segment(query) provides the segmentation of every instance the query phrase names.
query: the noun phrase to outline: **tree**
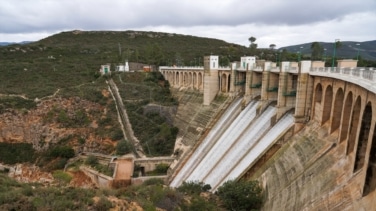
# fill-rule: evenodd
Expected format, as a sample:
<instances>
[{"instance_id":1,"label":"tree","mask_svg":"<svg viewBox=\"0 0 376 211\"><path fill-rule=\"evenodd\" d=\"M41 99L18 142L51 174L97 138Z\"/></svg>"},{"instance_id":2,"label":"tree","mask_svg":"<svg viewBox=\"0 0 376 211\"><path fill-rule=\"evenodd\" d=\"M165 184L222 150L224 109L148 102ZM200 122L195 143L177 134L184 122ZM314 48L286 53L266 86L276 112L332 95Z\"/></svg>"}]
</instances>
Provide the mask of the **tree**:
<instances>
[{"instance_id":1,"label":"tree","mask_svg":"<svg viewBox=\"0 0 376 211\"><path fill-rule=\"evenodd\" d=\"M276 46L275 44L270 44L269 46L270 50L274 50Z\"/></svg>"},{"instance_id":2,"label":"tree","mask_svg":"<svg viewBox=\"0 0 376 211\"><path fill-rule=\"evenodd\" d=\"M248 37L249 43L250 41L252 45L256 40L256 38L252 36L249 38Z\"/></svg>"},{"instance_id":3,"label":"tree","mask_svg":"<svg viewBox=\"0 0 376 211\"><path fill-rule=\"evenodd\" d=\"M227 56L223 56L219 58L220 67L221 66L229 66L230 62L230 61Z\"/></svg>"},{"instance_id":4,"label":"tree","mask_svg":"<svg viewBox=\"0 0 376 211\"><path fill-rule=\"evenodd\" d=\"M255 37L251 36L252 37L248 38L248 40L251 44L250 45L251 50L255 50L257 48L257 44L255 43L256 39Z\"/></svg>"},{"instance_id":5,"label":"tree","mask_svg":"<svg viewBox=\"0 0 376 211\"><path fill-rule=\"evenodd\" d=\"M311 55L311 59L314 60L321 60L322 58L323 52L324 50L322 46L317 42L313 42L311 45L311 51L312 51Z\"/></svg>"},{"instance_id":6,"label":"tree","mask_svg":"<svg viewBox=\"0 0 376 211\"><path fill-rule=\"evenodd\" d=\"M242 180L240 181L230 180L225 182L222 186L218 188L217 194L222 201L226 209L230 210L234 210L238 211L245 210L259 209L262 204L262 189L257 181L248 181Z\"/></svg>"}]
</instances>

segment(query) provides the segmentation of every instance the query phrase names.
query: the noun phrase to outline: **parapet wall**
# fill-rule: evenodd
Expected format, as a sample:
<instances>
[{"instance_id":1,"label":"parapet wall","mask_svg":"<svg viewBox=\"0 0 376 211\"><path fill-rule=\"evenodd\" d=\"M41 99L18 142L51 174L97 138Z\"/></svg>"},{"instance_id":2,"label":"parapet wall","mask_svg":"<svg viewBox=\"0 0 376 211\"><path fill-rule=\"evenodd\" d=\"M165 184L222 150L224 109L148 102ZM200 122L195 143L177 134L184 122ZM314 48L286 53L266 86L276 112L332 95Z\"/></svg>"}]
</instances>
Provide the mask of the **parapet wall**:
<instances>
[{"instance_id":1,"label":"parapet wall","mask_svg":"<svg viewBox=\"0 0 376 211\"><path fill-rule=\"evenodd\" d=\"M99 188L112 188L113 178L100 173L99 172L84 166L80 166L80 170L86 174L87 176L91 178L92 182L96 184Z\"/></svg>"}]
</instances>

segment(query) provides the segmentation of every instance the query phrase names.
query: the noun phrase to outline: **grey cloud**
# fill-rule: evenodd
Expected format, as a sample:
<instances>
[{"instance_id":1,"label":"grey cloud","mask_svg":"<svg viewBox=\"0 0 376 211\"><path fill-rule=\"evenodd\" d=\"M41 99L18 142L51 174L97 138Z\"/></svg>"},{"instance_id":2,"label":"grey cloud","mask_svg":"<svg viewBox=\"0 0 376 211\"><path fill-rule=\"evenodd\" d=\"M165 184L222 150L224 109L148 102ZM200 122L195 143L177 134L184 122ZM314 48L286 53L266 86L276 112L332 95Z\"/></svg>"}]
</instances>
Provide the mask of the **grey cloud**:
<instances>
[{"instance_id":1,"label":"grey cloud","mask_svg":"<svg viewBox=\"0 0 376 211\"><path fill-rule=\"evenodd\" d=\"M352 0L333 1L319 0L313 1L291 0L255 0L251 1L237 0L201 0L197 1L189 0L161 0L157 1L145 0L95 0L82 0L78 1L70 0L16 0L3 0L3 5L0 9L0 28L2 33L11 33L34 32L42 30L80 29L89 30L124 29L163 25L176 27L205 26L233 26L254 23L252 24L279 25L299 25L337 19L347 14L366 11L374 11L376 7L376 0L363 0L361 4Z\"/></svg>"}]
</instances>

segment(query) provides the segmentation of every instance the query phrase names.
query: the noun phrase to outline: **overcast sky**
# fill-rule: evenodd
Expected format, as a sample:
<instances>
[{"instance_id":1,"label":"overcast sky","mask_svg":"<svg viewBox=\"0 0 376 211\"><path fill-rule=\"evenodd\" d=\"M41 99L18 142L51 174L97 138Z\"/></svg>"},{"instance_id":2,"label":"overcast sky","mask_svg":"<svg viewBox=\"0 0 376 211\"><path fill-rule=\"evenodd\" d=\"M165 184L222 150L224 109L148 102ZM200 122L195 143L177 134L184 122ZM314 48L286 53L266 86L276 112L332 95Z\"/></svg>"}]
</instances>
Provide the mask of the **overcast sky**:
<instances>
[{"instance_id":1,"label":"overcast sky","mask_svg":"<svg viewBox=\"0 0 376 211\"><path fill-rule=\"evenodd\" d=\"M113 30L118 31L133 30L165 32L221 39L229 42L249 46L248 38L252 36L257 38L256 42L259 47L267 47L271 44L275 44L277 48L285 46L311 42L315 41L332 42L336 39L343 41L363 41L376 40L376 0L0 0L0 42L36 41L62 31L81 30Z\"/></svg>"}]
</instances>

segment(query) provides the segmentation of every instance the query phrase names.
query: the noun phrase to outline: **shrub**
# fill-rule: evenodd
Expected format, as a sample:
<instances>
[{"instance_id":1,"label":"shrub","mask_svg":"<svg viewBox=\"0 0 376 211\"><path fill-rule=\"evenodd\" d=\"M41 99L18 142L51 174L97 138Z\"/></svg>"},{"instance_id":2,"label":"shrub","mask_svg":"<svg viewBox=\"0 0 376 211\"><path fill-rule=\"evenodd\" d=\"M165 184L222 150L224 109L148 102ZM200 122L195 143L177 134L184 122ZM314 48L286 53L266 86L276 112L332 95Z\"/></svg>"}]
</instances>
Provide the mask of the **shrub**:
<instances>
[{"instance_id":1,"label":"shrub","mask_svg":"<svg viewBox=\"0 0 376 211\"><path fill-rule=\"evenodd\" d=\"M101 196L99 200L95 205L95 210L100 211L106 211L113 207L112 203L106 198L102 196L102 198Z\"/></svg>"},{"instance_id":2,"label":"shrub","mask_svg":"<svg viewBox=\"0 0 376 211\"><path fill-rule=\"evenodd\" d=\"M116 130L112 132L111 137L112 140L119 140L123 138L124 137L123 132L121 129L116 129Z\"/></svg>"},{"instance_id":3,"label":"shrub","mask_svg":"<svg viewBox=\"0 0 376 211\"><path fill-rule=\"evenodd\" d=\"M85 163L86 164L92 166L94 166L98 164L98 158L92 155L90 155L86 158Z\"/></svg>"},{"instance_id":4,"label":"shrub","mask_svg":"<svg viewBox=\"0 0 376 211\"><path fill-rule=\"evenodd\" d=\"M53 177L59 181L59 183L61 183L66 184L70 182L72 178L72 176L65 172L60 170L55 171L53 173Z\"/></svg>"},{"instance_id":5,"label":"shrub","mask_svg":"<svg viewBox=\"0 0 376 211\"><path fill-rule=\"evenodd\" d=\"M71 147L65 146L57 146L51 150L49 155L51 156L49 157L57 158L55 157L67 158L67 159L71 158L75 156L75 152L74 151Z\"/></svg>"},{"instance_id":6,"label":"shrub","mask_svg":"<svg viewBox=\"0 0 376 211\"><path fill-rule=\"evenodd\" d=\"M231 210L246 210L259 209L262 204L262 189L257 181L246 181L242 180L240 181L230 180L225 182L222 186L218 188L217 194L222 201L226 209Z\"/></svg>"},{"instance_id":7,"label":"shrub","mask_svg":"<svg viewBox=\"0 0 376 211\"><path fill-rule=\"evenodd\" d=\"M197 196L194 196L191 200L189 204L183 204L182 206L182 210L185 211L200 210L213 211L217 211L218 209L218 208L215 203L216 202L211 201L207 201L201 197Z\"/></svg>"},{"instance_id":8,"label":"shrub","mask_svg":"<svg viewBox=\"0 0 376 211\"><path fill-rule=\"evenodd\" d=\"M157 164L156 167L155 172L159 174L166 174L169 167L169 165L165 163L159 163L161 164Z\"/></svg>"},{"instance_id":9,"label":"shrub","mask_svg":"<svg viewBox=\"0 0 376 211\"><path fill-rule=\"evenodd\" d=\"M122 140L118 142L116 148L116 154L119 155L123 155L131 152L132 150L132 146L129 142L125 140Z\"/></svg>"},{"instance_id":10,"label":"shrub","mask_svg":"<svg viewBox=\"0 0 376 211\"><path fill-rule=\"evenodd\" d=\"M11 164L27 162L33 162L35 159L35 155L36 153L32 146L32 144L28 143L0 143L0 161L1 161L6 164Z\"/></svg>"},{"instance_id":11,"label":"shrub","mask_svg":"<svg viewBox=\"0 0 376 211\"><path fill-rule=\"evenodd\" d=\"M184 181L181 186L180 186L176 189L180 192L187 194L199 194L202 192L206 192L210 190L211 188L211 186L202 182L196 181L187 181L189 182Z\"/></svg>"},{"instance_id":12,"label":"shrub","mask_svg":"<svg viewBox=\"0 0 376 211\"><path fill-rule=\"evenodd\" d=\"M142 184L146 186L153 185L164 185L164 181L161 179L156 178L152 178L147 180Z\"/></svg>"}]
</instances>

